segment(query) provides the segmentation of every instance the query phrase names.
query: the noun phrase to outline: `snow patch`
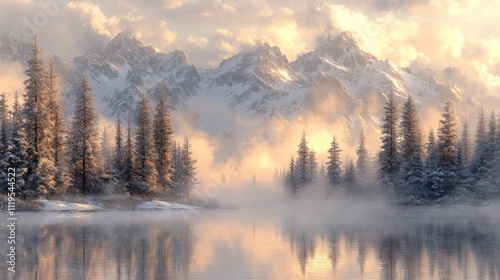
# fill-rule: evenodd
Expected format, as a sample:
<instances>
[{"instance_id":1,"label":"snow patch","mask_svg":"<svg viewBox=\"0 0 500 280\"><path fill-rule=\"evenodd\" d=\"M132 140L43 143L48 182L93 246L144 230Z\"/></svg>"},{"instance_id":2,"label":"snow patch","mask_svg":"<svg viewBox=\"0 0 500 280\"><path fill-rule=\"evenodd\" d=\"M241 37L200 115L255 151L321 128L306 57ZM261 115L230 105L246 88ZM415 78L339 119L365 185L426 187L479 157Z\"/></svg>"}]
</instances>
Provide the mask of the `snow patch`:
<instances>
[{"instance_id":1,"label":"snow patch","mask_svg":"<svg viewBox=\"0 0 500 280\"><path fill-rule=\"evenodd\" d=\"M155 201L149 201L143 202L137 206L137 210L148 211L158 211L177 210L199 210L203 208L183 204L171 203L163 201L153 200Z\"/></svg>"},{"instance_id":2,"label":"snow patch","mask_svg":"<svg viewBox=\"0 0 500 280\"><path fill-rule=\"evenodd\" d=\"M43 210L46 211L94 211L103 210L103 208L97 205L91 204L74 203L57 200L40 200L43 204Z\"/></svg>"}]
</instances>

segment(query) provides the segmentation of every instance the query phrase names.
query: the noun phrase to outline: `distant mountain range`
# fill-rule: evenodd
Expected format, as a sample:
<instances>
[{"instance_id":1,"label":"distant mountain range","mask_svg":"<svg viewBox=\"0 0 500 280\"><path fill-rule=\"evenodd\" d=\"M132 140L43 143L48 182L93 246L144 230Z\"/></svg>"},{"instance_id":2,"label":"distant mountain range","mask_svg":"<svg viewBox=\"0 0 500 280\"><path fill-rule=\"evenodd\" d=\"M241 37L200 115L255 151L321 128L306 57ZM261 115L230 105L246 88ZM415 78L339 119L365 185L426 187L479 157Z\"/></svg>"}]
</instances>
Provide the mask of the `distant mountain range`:
<instances>
[{"instance_id":1,"label":"distant mountain range","mask_svg":"<svg viewBox=\"0 0 500 280\"><path fill-rule=\"evenodd\" d=\"M278 47L265 44L223 60L216 69L200 69L189 63L184 53L178 50L165 54L156 51L150 46L145 46L126 30L116 36L105 48L92 51L68 61L55 57L65 96L70 105L75 88L82 76L86 74L92 85L100 110L105 117L114 119L119 112L122 116L131 112L142 93L155 98L162 89L168 93L170 105L174 111L188 112L193 123L211 134L234 130L234 122L230 122L225 126L214 126L204 119L197 99L216 101L224 105L228 111L242 117L257 120L263 123L275 117L293 120L299 116L312 115L324 121L342 126L349 131L357 132L361 124L378 129L384 102L392 90L400 101L411 93L420 106L424 122L440 111L446 98L455 102L459 117L475 116L480 104L488 104L487 108L498 105L498 98L492 97L488 89L453 67L441 71L427 70L414 73L409 69L399 67L390 61L382 61L361 49L351 34L345 32L326 38L315 50L301 56L291 63ZM0 39L0 60L25 62L29 55L31 43L14 34L10 34Z\"/></svg>"}]
</instances>

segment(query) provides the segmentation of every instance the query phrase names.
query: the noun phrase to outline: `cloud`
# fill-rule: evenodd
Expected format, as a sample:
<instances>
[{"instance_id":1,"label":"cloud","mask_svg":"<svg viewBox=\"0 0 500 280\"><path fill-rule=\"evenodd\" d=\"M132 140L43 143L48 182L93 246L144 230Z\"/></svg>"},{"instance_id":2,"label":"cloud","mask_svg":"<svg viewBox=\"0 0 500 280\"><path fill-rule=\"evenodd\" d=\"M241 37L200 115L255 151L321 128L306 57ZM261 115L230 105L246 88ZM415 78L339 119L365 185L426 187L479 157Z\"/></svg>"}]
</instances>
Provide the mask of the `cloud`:
<instances>
[{"instance_id":1,"label":"cloud","mask_svg":"<svg viewBox=\"0 0 500 280\"><path fill-rule=\"evenodd\" d=\"M117 24L117 17L112 17L110 18L106 17L98 6L90 2L76 2L72 1L67 4L66 8L70 10L74 10L76 12L75 15L80 15L80 18L83 22L83 26L90 26L95 32L99 34L111 36L111 32L110 29Z\"/></svg>"},{"instance_id":2,"label":"cloud","mask_svg":"<svg viewBox=\"0 0 500 280\"><path fill-rule=\"evenodd\" d=\"M22 102L22 94L24 90L24 85L23 83L26 78L24 74L24 67L18 62L5 62L0 64L0 78L1 92L5 93L8 105L13 104L15 92L17 91L19 95L19 101Z\"/></svg>"},{"instance_id":3,"label":"cloud","mask_svg":"<svg viewBox=\"0 0 500 280\"><path fill-rule=\"evenodd\" d=\"M61 1L58 11L49 15L43 26L38 26L42 45L48 54L57 54L69 59L96 47L101 47L123 29L131 29L143 43L165 53L178 48L186 53L191 63L201 67L216 67L221 60L235 54L241 49L267 42L280 47L283 53L291 60L306 52L313 50L318 42L330 34L336 34L345 30L351 31L360 44L361 48L372 53L381 59L390 59L402 66L417 65L439 69L449 66L459 66L481 65L477 74L497 76L499 59L497 54L500 31L496 26L500 1L458 0L404 0L340 1L316 0L312 1L226 0L203 1L199 0L131 0L109 1L104 0L84 1ZM0 12L0 31L2 35L12 31L20 31L24 26L23 18L33 23L33 17L47 12L36 1L20 0L3 0Z\"/></svg>"}]
</instances>

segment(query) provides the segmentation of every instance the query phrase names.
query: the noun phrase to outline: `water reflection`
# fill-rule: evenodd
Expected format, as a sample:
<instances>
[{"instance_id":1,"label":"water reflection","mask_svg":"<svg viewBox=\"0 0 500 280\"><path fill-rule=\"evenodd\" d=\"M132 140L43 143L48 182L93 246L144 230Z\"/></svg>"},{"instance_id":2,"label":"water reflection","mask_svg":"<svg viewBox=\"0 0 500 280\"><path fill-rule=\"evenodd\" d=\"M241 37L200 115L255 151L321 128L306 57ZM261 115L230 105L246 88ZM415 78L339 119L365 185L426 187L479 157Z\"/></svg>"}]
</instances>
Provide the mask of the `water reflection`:
<instances>
[{"instance_id":1,"label":"water reflection","mask_svg":"<svg viewBox=\"0 0 500 280\"><path fill-rule=\"evenodd\" d=\"M166 219L159 222L146 222L142 217L138 220L122 221L113 221L113 215L108 213L104 214L96 214L88 214L82 219L77 216L68 215L48 222L38 221L32 217L19 217L22 222L17 235L18 251L17 271L14 278L10 273L10 279L188 279L193 249L192 227L181 219ZM26 214L38 217L44 219L40 214Z\"/></svg>"},{"instance_id":2,"label":"water reflection","mask_svg":"<svg viewBox=\"0 0 500 280\"><path fill-rule=\"evenodd\" d=\"M18 266L15 276L6 272L5 253L0 258L0 279L364 279L500 279L500 223L497 214L480 216L474 215L465 218L461 215L450 216L439 211L426 216L424 210L394 210L388 215L370 216L354 221L350 219L331 219L327 217L305 218L291 213L271 215L264 215L239 211L212 211L202 212L188 220L178 214L146 213L91 213L83 215L35 214L23 214L18 231ZM0 233L5 237L6 230L1 228Z\"/></svg>"},{"instance_id":3,"label":"water reflection","mask_svg":"<svg viewBox=\"0 0 500 280\"><path fill-rule=\"evenodd\" d=\"M416 220L401 217L394 220L368 220L359 223L337 224L333 221L326 225L320 227L306 223L298 227L296 219L290 218L283 223L283 238L290 242L291 251L300 267L301 278L314 279L307 269L309 263L315 261L315 250L327 246L330 263L330 275L324 274L325 279L331 278L338 279L444 279L500 279L500 220L487 218L477 220L472 218L463 220L449 219ZM418 215L421 210L412 210L414 215Z\"/></svg>"}]
</instances>

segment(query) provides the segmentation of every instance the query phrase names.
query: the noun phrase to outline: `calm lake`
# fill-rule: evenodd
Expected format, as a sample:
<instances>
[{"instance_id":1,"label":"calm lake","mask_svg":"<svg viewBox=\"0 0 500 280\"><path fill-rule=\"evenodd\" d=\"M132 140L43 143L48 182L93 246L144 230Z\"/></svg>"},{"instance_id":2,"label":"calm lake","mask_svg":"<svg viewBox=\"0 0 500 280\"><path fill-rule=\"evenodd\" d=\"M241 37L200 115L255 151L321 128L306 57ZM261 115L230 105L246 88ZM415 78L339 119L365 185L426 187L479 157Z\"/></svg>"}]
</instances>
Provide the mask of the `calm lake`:
<instances>
[{"instance_id":1,"label":"calm lake","mask_svg":"<svg viewBox=\"0 0 500 280\"><path fill-rule=\"evenodd\" d=\"M258 209L182 211L162 212L30 213L19 213L17 232L17 260L16 273L8 273L6 261L7 247L7 226L0 227L2 244L0 279L223 279L500 279L500 206L471 207L467 206L423 207L411 207L391 206L383 203L292 201L275 207L254 207ZM6 215L2 212L1 218L6 224Z\"/></svg>"}]
</instances>

